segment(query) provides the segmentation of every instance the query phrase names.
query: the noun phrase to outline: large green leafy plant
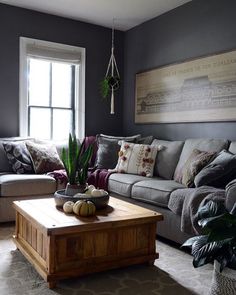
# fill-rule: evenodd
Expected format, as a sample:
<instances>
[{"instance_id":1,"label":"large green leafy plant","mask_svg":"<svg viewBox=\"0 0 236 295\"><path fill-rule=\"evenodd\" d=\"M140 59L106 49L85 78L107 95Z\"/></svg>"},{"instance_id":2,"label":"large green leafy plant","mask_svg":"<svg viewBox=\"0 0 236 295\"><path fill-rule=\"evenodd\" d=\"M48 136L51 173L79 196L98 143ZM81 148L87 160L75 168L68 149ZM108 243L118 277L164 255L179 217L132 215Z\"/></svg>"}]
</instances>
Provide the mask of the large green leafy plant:
<instances>
[{"instance_id":1,"label":"large green leafy plant","mask_svg":"<svg viewBox=\"0 0 236 295\"><path fill-rule=\"evenodd\" d=\"M88 176L88 170L90 161L93 154L93 145L88 145L90 146L86 149L85 150L84 142L80 145L79 145L75 135L73 138L71 134L69 136L68 149L63 148L62 152L61 157L63 163L67 174L68 180L68 182L72 185L77 184L82 185L86 184L86 183Z\"/></svg>"},{"instance_id":2,"label":"large green leafy plant","mask_svg":"<svg viewBox=\"0 0 236 295\"><path fill-rule=\"evenodd\" d=\"M228 212L225 207L222 203L213 201L209 201L206 205L199 208L198 213L199 222L198 222L202 229L203 235L193 237L187 240L181 247L190 247L193 258L193 266L198 267L217 260L220 264L220 271L222 271L226 266L236 270L236 203L231 211L232 212Z\"/></svg>"}]
</instances>

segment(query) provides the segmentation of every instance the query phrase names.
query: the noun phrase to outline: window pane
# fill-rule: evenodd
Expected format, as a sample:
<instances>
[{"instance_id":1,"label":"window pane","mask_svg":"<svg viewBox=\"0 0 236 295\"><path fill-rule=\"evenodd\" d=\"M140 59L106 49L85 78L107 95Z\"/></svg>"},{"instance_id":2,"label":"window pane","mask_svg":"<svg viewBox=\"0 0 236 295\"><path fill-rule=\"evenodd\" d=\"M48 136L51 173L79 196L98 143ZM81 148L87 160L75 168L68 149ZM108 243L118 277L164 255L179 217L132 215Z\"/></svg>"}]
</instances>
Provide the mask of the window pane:
<instances>
[{"instance_id":1,"label":"window pane","mask_svg":"<svg viewBox=\"0 0 236 295\"><path fill-rule=\"evenodd\" d=\"M68 138L69 134L72 130L72 111L70 110L60 110L54 109L53 112L53 140L63 140Z\"/></svg>"},{"instance_id":2,"label":"window pane","mask_svg":"<svg viewBox=\"0 0 236 295\"><path fill-rule=\"evenodd\" d=\"M29 83L29 105L49 106L49 99L50 69L50 62L47 61L30 58L29 61L29 75L28 79Z\"/></svg>"},{"instance_id":3,"label":"window pane","mask_svg":"<svg viewBox=\"0 0 236 295\"><path fill-rule=\"evenodd\" d=\"M61 63L53 63L52 66L52 106L57 107L66 107L70 108L71 106L71 93L72 73L72 66L67 64Z\"/></svg>"},{"instance_id":4,"label":"window pane","mask_svg":"<svg viewBox=\"0 0 236 295\"><path fill-rule=\"evenodd\" d=\"M44 108L30 108L29 125L29 136L30 136L42 139L50 139L50 124L51 126L50 113L51 113L50 109Z\"/></svg>"}]
</instances>

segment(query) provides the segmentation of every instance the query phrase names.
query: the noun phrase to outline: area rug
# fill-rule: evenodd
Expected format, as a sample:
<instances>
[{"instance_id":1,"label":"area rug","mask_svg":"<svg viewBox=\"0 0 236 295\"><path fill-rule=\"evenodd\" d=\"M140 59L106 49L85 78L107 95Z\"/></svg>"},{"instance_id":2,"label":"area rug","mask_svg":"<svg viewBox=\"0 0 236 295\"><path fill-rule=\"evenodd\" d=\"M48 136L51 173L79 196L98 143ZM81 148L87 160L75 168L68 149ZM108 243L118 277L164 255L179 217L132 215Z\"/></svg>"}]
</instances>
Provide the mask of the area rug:
<instances>
[{"instance_id":1,"label":"area rug","mask_svg":"<svg viewBox=\"0 0 236 295\"><path fill-rule=\"evenodd\" d=\"M60 281L55 289L52 290L48 289L47 285L21 253L20 251L16 250L11 238L14 231L14 226L0 226L0 295L49 295L53 294L72 295L152 295L174 295L207 294L211 280L212 272L212 266L208 265L198 269L192 268L192 258L189 254L182 251L161 241L157 241L157 248L160 254L160 259L157 259L154 266L140 265L89 275L74 279Z\"/></svg>"}]
</instances>

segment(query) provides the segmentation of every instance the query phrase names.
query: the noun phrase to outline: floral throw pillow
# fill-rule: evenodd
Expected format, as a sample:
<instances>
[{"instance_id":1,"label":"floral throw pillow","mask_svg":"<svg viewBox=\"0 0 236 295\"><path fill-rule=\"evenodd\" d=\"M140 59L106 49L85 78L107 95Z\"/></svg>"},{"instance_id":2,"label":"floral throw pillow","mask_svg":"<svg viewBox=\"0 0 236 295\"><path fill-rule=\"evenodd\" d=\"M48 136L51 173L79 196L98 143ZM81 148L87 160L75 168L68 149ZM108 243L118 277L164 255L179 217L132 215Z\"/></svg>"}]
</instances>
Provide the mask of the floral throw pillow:
<instances>
[{"instance_id":1,"label":"floral throw pillow","mask_svg":"<svg viewBox=\"0 0 236 295\"><path fill-rule=\"evenodd\" d=\"M62 162L58 154L55 146L53 145L45 144L41 144L30 142L26 142L26 146L31 156L32 161L34 166L35 173L40 174L50 172L56 170L63 169L64 167Z\"/></svg>"},{"instance_id":2,"label":"floral throw pillow","mask_svg":"<svg viewBox=\"0 0 236 295\"><path fill-rule=\"evenodd\" d=\"M6 155L11 166L13 171L18 174L33 174L34 172L33 164L31 160L30 155L28 151L24 142L4 142L3 145Z\"/></svg>"},{"instance_id":3,"label":"floral throw pillow","mask_svg":"<svg viewBox=\"0 0 236 295\"><path fill-rule=\"evenodd\" d=\"M154 146L139 144L135 144L127 142L122 142L121 149L120 147L118 162L115 171L122 173L135 174L149 177L153 177L153 172L156 156L159 148L158 146Z\"/></svg>"}]
</instances>

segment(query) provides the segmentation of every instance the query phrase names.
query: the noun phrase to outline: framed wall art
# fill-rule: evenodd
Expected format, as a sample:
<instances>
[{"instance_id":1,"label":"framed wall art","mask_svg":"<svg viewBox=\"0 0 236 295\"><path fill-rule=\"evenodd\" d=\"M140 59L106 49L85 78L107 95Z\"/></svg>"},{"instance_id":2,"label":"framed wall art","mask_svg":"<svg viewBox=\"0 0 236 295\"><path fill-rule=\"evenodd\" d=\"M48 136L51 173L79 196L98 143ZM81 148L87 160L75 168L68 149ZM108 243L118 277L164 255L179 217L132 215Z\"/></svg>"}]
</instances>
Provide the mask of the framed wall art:
<instances>
[{"instance_id":1,"label":"framed wall art","mask_svg":"<svg viewBox=\"0 0 236 295\"><path fill-rule=\"evenodd\" d=\"M166 66L141 73L136 74L135 120L135 123L167 123L190 122L227 121L236 121L236 50L226 52Z\"/></svg>"}]
</instances>

